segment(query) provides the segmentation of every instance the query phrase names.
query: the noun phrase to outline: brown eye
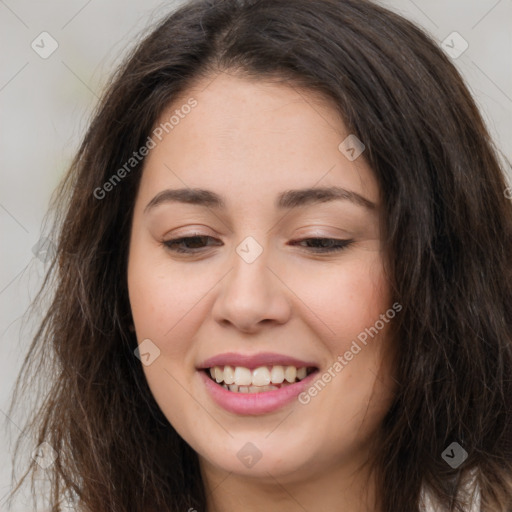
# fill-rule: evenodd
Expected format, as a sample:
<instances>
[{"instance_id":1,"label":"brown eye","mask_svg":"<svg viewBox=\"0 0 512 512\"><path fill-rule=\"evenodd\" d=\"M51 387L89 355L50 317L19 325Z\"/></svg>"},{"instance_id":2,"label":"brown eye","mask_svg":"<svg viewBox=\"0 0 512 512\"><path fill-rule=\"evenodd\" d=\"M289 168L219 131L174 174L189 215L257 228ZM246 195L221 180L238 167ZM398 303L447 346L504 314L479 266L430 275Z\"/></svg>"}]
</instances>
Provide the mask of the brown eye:
<instances>
[{"instance_id":1,"label":"brown eye","mask_svg":"<svg viewBox=\"0 0 512 512\"><path fill-rule=\"evenodd\" d=\"M354 240L345 240L325 238L308 238L301 240L297 241L293 244L298 244L306 242L309 244L307 248L313 252L326 253L334 252L343 250L351 244Z\"/></svg>"},{"instance_id":2,"label":"brown eye","mask_svg":"<svg viewBox=\"0 0 512 512\"><path fill-rule=\"evenodd\" d=\"M216 240L210 236L196 235L194 236L177 238L168 240L162 243L169 249L174 252L181 253L195 253L206 247L208 240Z\"/></svg>"}]
</instances>

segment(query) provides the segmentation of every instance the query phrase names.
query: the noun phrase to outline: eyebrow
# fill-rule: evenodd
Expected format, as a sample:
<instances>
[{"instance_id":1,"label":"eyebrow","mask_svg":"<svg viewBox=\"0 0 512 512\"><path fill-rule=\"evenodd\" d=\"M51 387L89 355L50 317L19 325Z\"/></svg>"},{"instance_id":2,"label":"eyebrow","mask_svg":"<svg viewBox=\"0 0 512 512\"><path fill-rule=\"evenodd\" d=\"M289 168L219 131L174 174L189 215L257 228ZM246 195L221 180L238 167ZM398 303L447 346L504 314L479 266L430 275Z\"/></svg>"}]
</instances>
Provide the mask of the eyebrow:
<instances>
[{"instance_id":1,"label":"eyebrow","mask_svg":"<svg viewBox=\"0 0 512 512\"><path fill-rule=\"evenodd\" d=\"M296 208L309 205L339 200L349 201L359 206L372 210L376 209L376 204L357 193L337 186L330 187L321 187L287 190L278 195L275 206L279 210ZM218 209L225 209L226 205L223 197L214 192L209 190L197 188L184 188L180 189L167 189L160 192L145 206L144 213L145 213L162 204L175 202L198 205Z\"/></svg>"}]
</instances>

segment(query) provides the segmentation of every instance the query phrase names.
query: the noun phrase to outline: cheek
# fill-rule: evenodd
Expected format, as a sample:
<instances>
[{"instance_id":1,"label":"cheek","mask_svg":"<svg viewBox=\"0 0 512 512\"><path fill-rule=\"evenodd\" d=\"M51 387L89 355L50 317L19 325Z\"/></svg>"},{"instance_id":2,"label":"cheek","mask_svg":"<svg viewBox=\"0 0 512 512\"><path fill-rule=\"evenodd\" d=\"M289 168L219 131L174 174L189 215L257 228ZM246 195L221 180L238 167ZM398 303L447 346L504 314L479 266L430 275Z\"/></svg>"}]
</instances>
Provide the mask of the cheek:
<instances>
[{"instance_id":1,"label":"cheek","mask_svg":"<svg viewBox=\"0 0 512 512\"><path fill-rule=\"evenodd\" d=\"M172 267L164 261L152 257L153 253L134 248L130 253L128 269L128 284L130 304L139 344L146 339L150 339L159 348L159 354L151 364L142 367L152 394L170 423L182 432L194 432L198 427L193 425L199 417L203 419L204 411L190 398L189 389L183 384L189 380L192 372L194 357L194 346L191 341L196 331L197 318L201 303L200 299L209 288L203 279L190 273L177 270L177 266ZM188 414L183 416L183 410L187 410ZM192 441L185 435L186 441Z\"/></svg>"},{"instance_id":2,"label":"cheek","mask_svg":"<svg viewBox=\"0 0 512 512\"><path fill-rule=\"evenodd\" d=\"M303 318L309 318L309 326L316 334L321 333L321 339L328 350L330 360L326 361L325 381L333 393L322 393L316 403L325 410L331 410L337 421L342 421L346 411L351 411L360 421L365 414L381 416L393 391L392 377L389 365L391 358L391 343L387 335L392 319L396 314L394 310L388 316L391 306L391 299L388 282L385 276L381 258L378 252L360 254L355 258L344 262L337 271L303 273L301 278L294 286L303 288L297 294L306 298ZM367 409L373 395L371 410Z\"/></svg>"},{"instance_id":3,"label":"cheek","mask_svg":"<svg viewBox=\"0 0 512 512\"><path fill-rule=\"evenodd\" d=\"M147 337L156 340L161 344L170 337L178 341L165 349L168 350L180 350L179 340L185 338L179 332L188 327L193 323L206 292L211 288L210 277L200 272L192 265L179 265L173 264L159 253L159 249L152 248L147 253L135 247L130 253L128 269L128 284L130 305L139 340Z\"/></svg>"},{"instance_id":4,"label":"cheek","mask_svg":"<svg viewBox=\"0 0 512 512\"><path fill-rule=\"evenodd\" d=\"M297 273L291 286L301 299L304 306L303 318L310 318L312 327L316 333L321 332L323 340L331 345L332 350L339 353L348 349L352 340L367 328L371 327L390 307L389 287L385 276L379 252L368 252L358 253L357 257L347 259L335 268L326 266L320 267L311 267L310 271Z\"/></svg>"}]
</instances>

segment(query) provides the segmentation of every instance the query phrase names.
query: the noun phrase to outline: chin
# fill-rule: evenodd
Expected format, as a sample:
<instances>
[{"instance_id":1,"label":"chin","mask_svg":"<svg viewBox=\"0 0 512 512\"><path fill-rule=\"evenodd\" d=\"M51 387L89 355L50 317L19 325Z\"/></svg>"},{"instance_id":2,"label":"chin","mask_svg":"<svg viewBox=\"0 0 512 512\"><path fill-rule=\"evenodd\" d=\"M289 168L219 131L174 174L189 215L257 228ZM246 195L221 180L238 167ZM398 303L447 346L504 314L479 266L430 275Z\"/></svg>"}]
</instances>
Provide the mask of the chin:
<instances>
[{"instance_id":1,"label":"chin","mask_svg":"<svg viewBox=\"0 0 512 512\"><path fill-rule=\"evenodd\" d=\"M262 479L275 482L274 477L281 481L292 480L302 474L310 473L313 466L317 466L320 460L313 464L314 454L310 452L311 448L310 441L298 442L297 438L290 435L277 436L272 440L265 437L270 433L266 430L259 435L252 433L246 436L238 435L228 441L216 442L217 446L223 445L223 451L212 451L209 446L199 452L201 461L224 471L247 477ZM293 439L293 445L285 445L286 440Z\"/></svg>"}]
</instances>

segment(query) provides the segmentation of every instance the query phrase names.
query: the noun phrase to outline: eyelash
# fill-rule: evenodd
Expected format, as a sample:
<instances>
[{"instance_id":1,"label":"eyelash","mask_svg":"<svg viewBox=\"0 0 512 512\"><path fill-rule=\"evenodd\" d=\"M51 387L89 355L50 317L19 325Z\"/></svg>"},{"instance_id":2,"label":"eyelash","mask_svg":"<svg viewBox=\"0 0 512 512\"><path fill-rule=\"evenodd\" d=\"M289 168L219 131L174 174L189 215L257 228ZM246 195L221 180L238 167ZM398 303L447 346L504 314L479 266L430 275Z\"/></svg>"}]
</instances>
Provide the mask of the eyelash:
<instances>
[{"instance_id":1,"label":"eyelash","mask_svg":"<svg viewBox=\"0 0 512 512\"><path fill-rule=\"evenodd\" d=\"M354 240L350 239L346 240L338 239L315 237L307 238L295 241L295 242L318 241L329 241L331 246L333 241L337 245L333 247L324 247L310 248L312 253L321 254L325 254L339 252L347 248ZM168 249L176 253L189 254L197 254L203 247L193 249L173 248L172 245L177 244L187 243L187 241L201 239L213 239L213 237L202 235L196 235L194 236L184 237L167 240L162 242Z\"/></svg>"}]
</instances>

